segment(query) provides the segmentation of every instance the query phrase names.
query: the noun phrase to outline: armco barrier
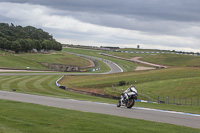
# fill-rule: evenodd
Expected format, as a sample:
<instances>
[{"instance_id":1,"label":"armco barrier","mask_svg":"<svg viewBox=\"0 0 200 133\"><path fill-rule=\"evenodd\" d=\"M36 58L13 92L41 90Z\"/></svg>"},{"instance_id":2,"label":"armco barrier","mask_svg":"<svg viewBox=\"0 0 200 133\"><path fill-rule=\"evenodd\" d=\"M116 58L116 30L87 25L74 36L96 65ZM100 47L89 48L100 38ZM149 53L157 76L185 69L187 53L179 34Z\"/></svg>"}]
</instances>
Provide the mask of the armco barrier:
<instances>
[{"instance_id":1,"label":"armco barrier","mask_svg":"<svg viewBox=\"0 0 200 133\"><path fill-rule=\"evenodd\" d=\"M65 76L63 76L56 81L56 86L58 87L62 86L61 85L57 83Z\"/></svg>"},{"instance_id":2,"label":"armco barrier","mask_svg":"<svg viewBox=\"0 0 200 133\"><path fill-rule=\"evenodd\" d=\"M56 86L62 89L73 92L84 94L95 96L107 98L116 99L120 99L120 97L113 96L109 95L107 95L96 93L84 91L72 89L73 88L68 88L65 86L58 84L58 82L65 76L63 76L56 81Z\"/></svg>"},{"instance_id":3,"label":"armco barrier","mask_svg":"<svg viewBox=\"0 0 200 133\"><path fill-rule=\"evenodd\" d=\"M153 103L157 103L155 102L142 100L136 100L136 102L140 102Z\"/></svg>"}]
</instances>

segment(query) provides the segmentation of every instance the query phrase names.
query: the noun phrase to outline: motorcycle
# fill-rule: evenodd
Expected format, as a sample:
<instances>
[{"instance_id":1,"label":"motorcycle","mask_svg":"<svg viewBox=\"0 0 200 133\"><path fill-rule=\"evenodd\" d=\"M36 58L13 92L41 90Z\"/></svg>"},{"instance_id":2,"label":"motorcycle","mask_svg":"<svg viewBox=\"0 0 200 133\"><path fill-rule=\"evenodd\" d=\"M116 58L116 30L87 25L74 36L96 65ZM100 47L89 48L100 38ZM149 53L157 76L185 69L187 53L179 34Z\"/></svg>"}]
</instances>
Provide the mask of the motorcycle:
<instances>
[{"instance_id":1,"label":"motorcycle","mask_svg":"<svg viewBox=\"0 0 200 133\"><path fill-rule=\"evenodd\" d=\"M136 99L137 101L137 96L139 95L135 92L130 92L126 95L128 95L128 99L126 99L125 95L121 95L125 98L123 98L124 100L123 99L121 103L121 98L119 101L117 105L117 107L124 106L128 108L132 108L134 106L135 102Z\"/></svg>"}]
</instances>

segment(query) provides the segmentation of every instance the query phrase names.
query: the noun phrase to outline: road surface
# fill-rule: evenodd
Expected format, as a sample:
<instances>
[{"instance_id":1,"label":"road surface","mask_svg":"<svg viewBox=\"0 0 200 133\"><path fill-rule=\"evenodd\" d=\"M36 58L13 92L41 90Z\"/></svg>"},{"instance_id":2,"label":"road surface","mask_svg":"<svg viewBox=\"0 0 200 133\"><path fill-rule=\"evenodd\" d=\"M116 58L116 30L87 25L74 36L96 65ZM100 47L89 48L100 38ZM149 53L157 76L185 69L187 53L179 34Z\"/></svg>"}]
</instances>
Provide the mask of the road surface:
<instances>
[{"instance_id":1,"label":"road surface","mask_svg":"<svg viewBox=\"0 0 200 133\"><path fill-rule=\"evenodd\" d=\"M44 105L49 106L62 108L76 110L87 112L106 114L120 116L129 118L133 118L146 120L164 123L168 123L178 125L190 127L195 128L199 128L200 130L200 115L196 114L188 114L170 111L163 111L145 108L141 108L137 107L130 109L125 108L123 107L117 108L116 105L101 103L91 102L85 101L81 101L70 99L64 99L51 97L34 95L18 93L14 92L0 91L0 99L4 99L18 101L27 103L31 103Z\"/></svg>"}]
</instances>

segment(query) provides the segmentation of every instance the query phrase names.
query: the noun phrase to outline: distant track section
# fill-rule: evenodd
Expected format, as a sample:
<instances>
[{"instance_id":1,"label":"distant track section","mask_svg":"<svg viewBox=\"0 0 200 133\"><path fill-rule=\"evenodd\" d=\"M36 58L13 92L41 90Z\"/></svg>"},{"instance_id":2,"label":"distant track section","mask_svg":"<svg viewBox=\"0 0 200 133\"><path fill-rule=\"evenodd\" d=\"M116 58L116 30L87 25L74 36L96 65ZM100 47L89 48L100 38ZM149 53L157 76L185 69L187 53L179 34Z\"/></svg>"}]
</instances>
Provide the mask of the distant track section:
<instances>
[{"instance_id":1,"label":"distant track section","mask_svg":"<svg viewBox=\"0 0 200 133\"><path fill-rule=\"evenodd\" d=\"M99 53L102 55L111 57L123 60L130 61L135 63L139 63L151 66L158 68L168 68L165 66L156 64L143 61L135 59L128 59L121 57L116 56L104 53Z\"/></svg>"},{"instance_id":2,"label":"distant track section","mask_svg":"<svg viewBox=\"0 0 200 133\"><path fill-rule=\"evenodd\" d=\"M84 55L70 52L65 51L61 51L63 52L70 53L68 54L73 54L79 56L86 57L84 58L89 58L93 59L100 60L106 63L111 69L109 72L103 74L117 73L123 72L123 69L115 63L111 61L96 57Z\"/></svg>"}]
</instances>

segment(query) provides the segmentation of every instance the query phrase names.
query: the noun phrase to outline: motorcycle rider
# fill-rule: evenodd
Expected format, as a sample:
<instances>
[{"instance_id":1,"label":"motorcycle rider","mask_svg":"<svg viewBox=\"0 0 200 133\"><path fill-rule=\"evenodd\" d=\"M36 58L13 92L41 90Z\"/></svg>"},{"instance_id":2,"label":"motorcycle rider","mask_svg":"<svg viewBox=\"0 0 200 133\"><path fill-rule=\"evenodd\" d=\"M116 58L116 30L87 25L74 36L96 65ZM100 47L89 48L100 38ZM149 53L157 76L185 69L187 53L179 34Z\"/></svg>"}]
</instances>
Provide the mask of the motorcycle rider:
<instances>
[{"instance_id":1,"label":"motorcycle rider","mask_svg":"<svg viewBox=\"0 0 200 133\"><path fill-rule=\"evenodd\" d=\"M121 94L121 106L123 103L123 101L128 99L128 93L133 92L136 94L137 94L137 91L134 85L131 85L130 87Z\"/></svg>"}]
</instances>

